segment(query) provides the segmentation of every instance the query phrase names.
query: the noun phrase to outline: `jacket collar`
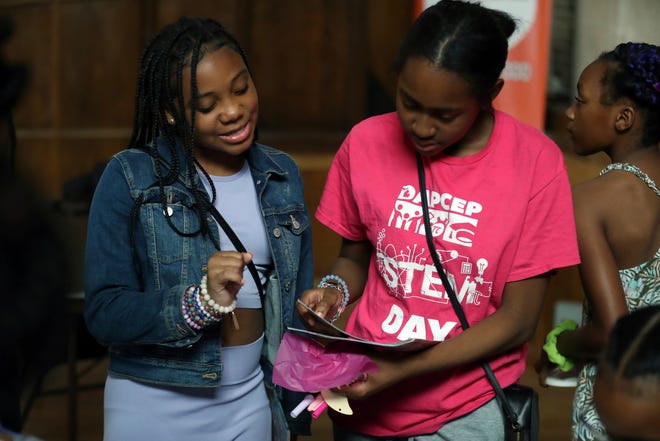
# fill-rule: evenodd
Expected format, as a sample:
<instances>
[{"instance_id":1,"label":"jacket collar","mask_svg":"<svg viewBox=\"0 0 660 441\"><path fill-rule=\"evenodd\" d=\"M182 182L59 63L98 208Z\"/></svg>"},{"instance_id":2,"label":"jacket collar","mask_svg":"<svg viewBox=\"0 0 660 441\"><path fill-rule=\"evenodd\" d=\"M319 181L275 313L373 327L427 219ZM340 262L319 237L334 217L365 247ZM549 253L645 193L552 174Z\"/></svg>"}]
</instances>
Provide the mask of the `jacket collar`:
<instances>
[{"instance_id":1,"label":"jacket collar","mask_svg":"<svg viewBox=\"0 0 660 441\"><path fill-rule=\"evenodd\" d=\"M283 153L261 144L255 143L245 152L245 156L249 164L252 171L260 174L264 174L282 176L286 176L288 172L285 165L281 161L284 157Z\"/></svg>"},{"instance_id":2,"label":"jacket collar","mask_svg":"<svg viewBox=\"0 0 660 441\"><path fill-rule=\"evenodd\" d=\"M282 160L286 156L281 152L258 143L254 143L244 154L245 157L253 174L266 175L286 176L288 172ZM172 152L166 139L162 137L156 140L159 158L154 159L154 174L156 165L155 161L159 159L161 168L161 173L167 173L172 162ZM188 187L192 185L189 174L187 171L187 166L180 142L177 139L177 144L175 150L176 157L180 168L178 180ZM199 180L197 173L192 173L193 180Z\"/></svg>"}]
</instances>

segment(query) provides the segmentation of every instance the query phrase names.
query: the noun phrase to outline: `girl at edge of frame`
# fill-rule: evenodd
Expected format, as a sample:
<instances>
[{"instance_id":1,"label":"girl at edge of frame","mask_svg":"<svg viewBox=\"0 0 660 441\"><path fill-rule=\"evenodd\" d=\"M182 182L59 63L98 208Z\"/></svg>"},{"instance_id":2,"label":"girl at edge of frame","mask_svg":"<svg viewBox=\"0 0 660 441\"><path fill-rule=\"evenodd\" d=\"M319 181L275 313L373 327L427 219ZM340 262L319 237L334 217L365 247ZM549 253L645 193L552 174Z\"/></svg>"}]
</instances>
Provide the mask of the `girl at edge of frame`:
<instances>
[{"instance_id":1,"label":"girl at edge of frame","mask_svg":"<svg viewBox=\"0 0 660 441\"><path fill-rule=\"evenodd\" d=\"M613 327L603 355L599 358L598 371L594 383L594 401L611 441L660 441L660 421L657 416L660 405L660 353L657 348L660 337L660 303L637 309L619 319Z\"/></svg>"},{"instance_id":2,"label":"girl at edge of frame","mask_svg":"<svg viewBox=\"0 0 660 441\"><path fill-rule=\"evenodd\" d=\"M414 338L439 342L424 350L410 353L369 352L380 370L335 391L348 396L353 416L330 412L336 441L391 439L428 440L504 440L504 418L480 363L488 361L503 388L517 382L525 370L527 343L535 331L552 270L579 263L570 186L562 152L545 134L491 107L504 82L500 77L508 52L507 40L516 27L510 15L463 1L443 0L425 10L413 24L403 42L395 63L398 74L396 112L372 117L357 124L346 137L333 162L315 217L343 238L340 252L328 276L324 277L317 288L303 292L302 301L320 315L335 321L349 303L356 302L345 326L348 332L370 340L389 343ZM432 234L438 254L472 327L463 332L433 263L426 244L419 194L417 156L421 156L426 175ZM306 327L317 330L315 318L299 306Z\"/></svg>"},{"instance_id":3,"label":"girl at edge of frame","mask_svg":"<svg viewBox=\"0 0 660 441\"><path fill-rule=\"evenodd\" d=\"M613 161L596 177L574 187L573 192L578 240L582 262L578 267L585 296L581 327L569 320L561 323L547 335L541 356L536 365L540 383L545 386L548 374L552 371L568 372L580 366L573 404L572 440L592 440L606 433L594 405L593 390L598 358L607 345L607 339L617 319L639 308L660 303L660 190L657 185L660 180L660 52L655 44L629 42L619 44L611 51L604 52L584 69L578 81L575 102L567 109L568 129L578 155L588 155L603 152Z\"/></svg>"},{"instance_id":4,"label":"girl at edge of frame","mask_svg":"<svg viewBox=\"0 0 660 441\"><path fill-rule=\"evenodd\" d=\"M304 397L271 385L272 363L285 326L295 326L299 319L293 305L304 289L313 285L310 221L298 168L289 155L257 142L258 97L245 54L236 39L215 20L184 17L162 29L148 44L141 55L137 90L135 124L129 147L111 158L98 184L90 210L85 266L85 317L88 328L98 341L109 346L110 362L104 397L104 441L124 441L132 439L175 440L277 440L309 433L310 419L307 413L294 420L285 415ZM212 215L212 206L219 211L248 250L240 253ZM259 277L253 277L247 265L255 265Z\"/></svg>"}]
</instances>

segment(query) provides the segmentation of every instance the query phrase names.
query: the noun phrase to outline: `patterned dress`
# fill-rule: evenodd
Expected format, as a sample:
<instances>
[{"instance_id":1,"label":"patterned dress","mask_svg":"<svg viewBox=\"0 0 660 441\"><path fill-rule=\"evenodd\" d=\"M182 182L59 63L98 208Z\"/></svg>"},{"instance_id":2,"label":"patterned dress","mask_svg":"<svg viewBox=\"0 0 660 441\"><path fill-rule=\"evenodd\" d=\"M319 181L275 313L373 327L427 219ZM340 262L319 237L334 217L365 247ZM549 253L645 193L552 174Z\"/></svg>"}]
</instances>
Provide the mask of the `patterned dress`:
<instances>
[{"instance_id":1,"label":"patterned dress","mask_svg":"<svg viewBox=\"0 0 660 441\"><path fill-rule=\"evenodd\" d=\"M575 393L573 409L573 441L579 441L606 440L605 430L595 409L593 398L593 386L596 374L596 364L588 363L581 369ZM660 303L660 248L651 259L635 267L624 269L619 271L629 311ZM613 163L601 171L600 176L612 170L622 170L632 173L643 181L660 197L660 191L654 181L637 167L631 164L623 163ZM584 304L583 325L590 321L590 314L587 303Z\"/></svg>"}]
</instances>

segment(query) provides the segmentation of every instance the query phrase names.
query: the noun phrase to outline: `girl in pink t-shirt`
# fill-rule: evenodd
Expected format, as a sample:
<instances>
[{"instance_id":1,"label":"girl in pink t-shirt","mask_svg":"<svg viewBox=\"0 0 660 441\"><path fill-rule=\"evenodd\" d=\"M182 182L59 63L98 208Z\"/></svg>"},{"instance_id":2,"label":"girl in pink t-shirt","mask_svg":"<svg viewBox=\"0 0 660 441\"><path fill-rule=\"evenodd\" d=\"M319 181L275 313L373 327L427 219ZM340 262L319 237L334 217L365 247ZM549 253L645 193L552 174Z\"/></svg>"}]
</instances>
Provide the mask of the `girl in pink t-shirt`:
<instances>
[{"instance_id":1,"label":"girl in pink t-shirt","mask_svg":"<svg viewBox=\"0 0 660 441\"><path fill-rule=\"evenodd\" d=\"M336 440L369 440L375 437L412 437L416 440L503 440L505 423L480 363L487 360L503 388L517 381L525 369L526 343L535 330L552 269L579 263L570 188L561 150L541 132L493 109L492 102L504 85L500 77L507 55L507 39L515 29L514 21L504 13L461 1L443 0L426 10L414 23L400 49L396 65L399 74L395 112L370 118L354 126L335 156L316 217L343 238L339 257L317 288L303 292L302 301L326 318L336 320L348 304L358 301L346 324L348 333L386 344L415 338L439 343L417 352L369 352L380 370L338 391L349 398L354 415L348 416L332 412ZM418 156L425 170L429 217L435 248L471 327L463 332L432 260L426 243L417 167ZM300 308L306 326L315 329L315 319Z\"/></svg>"}]
</instances>

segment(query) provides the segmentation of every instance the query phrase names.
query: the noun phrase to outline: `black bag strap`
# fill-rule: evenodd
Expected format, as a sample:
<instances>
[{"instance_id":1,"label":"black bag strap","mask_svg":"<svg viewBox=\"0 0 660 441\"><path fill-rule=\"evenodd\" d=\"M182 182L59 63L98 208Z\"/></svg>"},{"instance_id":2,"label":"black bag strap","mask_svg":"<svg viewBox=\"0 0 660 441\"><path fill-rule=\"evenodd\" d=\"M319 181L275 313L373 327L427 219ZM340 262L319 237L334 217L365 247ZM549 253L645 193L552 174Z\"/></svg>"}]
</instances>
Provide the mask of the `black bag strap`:
<instances>
[{"instance_id":1,"label":"black bag strap","mask_svg":"<svg viewBox=\"0 0 660 441\"><path fill-rule=\"evenodd\" d=\"M238 252L248 252L231 227L220 213L215 207L212 201L211 201L206 198L202 198L205 202L206 206L232 243ZM262 284L258 272L254 263L251 260L248 264L248 269L254 280L261 298L263 299L265 294L263 285ZM169 170L170 168L168 163L162 160L160 164ZM158 158L154 158L154 161L158 161Z\"/></svg>"},{"instance_id":2,"label":"black bag strap","mask_svg":"<svg viewBox=\"0 0 660 441\"><path fill-rule=\"evenodd\" d=\"M462 307L448 279L437 253L432 237L431 230L426 189L425 175L423 161L421 155L417 152L417 161L420 191L426 239L432 259L456 314L464 331L470 327ZM488 363L485 361L482 365L487 377L493 388L505 414L507 420L514 430L518 431L521 427L517 415L511 406L498 381Z\"/></svg>"},{"instance_id":3,"label":"black bag strap","mask_svg":"<svg viewBox=\"0 0 660 441\"><path fill-rule=\"evenodd\" d=\"M229 224L226 221L221 214L209 200L208 206L209 210L215 219L224 231L238 252L248 252L244 246ZM250 272L255 282L261 298L263 299L264 295L264 288L261 282L256 266L252 260L247 264L249 272Z\"/></svg>"}]
</instances>

